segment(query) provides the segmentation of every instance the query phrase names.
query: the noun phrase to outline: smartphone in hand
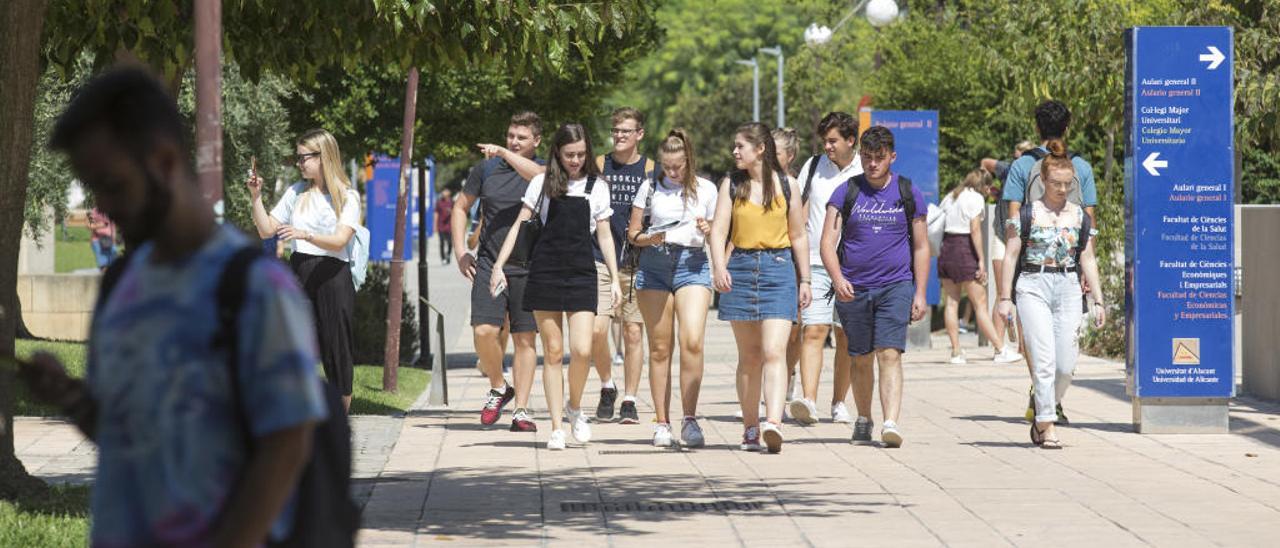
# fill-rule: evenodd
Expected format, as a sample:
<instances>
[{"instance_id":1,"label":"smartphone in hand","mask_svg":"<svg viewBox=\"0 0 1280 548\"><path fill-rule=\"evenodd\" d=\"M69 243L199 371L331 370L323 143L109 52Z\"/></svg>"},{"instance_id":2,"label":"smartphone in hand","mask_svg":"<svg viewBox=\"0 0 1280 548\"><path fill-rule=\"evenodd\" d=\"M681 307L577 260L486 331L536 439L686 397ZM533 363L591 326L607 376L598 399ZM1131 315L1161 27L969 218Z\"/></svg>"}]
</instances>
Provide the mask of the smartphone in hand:
<instances>
[{"instance_id":1,"label":"smartphone in hand","mask_svg":"<svg viewBox=\"0 0 1280 548\"><path fill-rule=\"evenodd\" d=\"M494 298L506 291L507 287L506 282L501 282L494 288L490 295Z\"/></svg>"}]
</instances>

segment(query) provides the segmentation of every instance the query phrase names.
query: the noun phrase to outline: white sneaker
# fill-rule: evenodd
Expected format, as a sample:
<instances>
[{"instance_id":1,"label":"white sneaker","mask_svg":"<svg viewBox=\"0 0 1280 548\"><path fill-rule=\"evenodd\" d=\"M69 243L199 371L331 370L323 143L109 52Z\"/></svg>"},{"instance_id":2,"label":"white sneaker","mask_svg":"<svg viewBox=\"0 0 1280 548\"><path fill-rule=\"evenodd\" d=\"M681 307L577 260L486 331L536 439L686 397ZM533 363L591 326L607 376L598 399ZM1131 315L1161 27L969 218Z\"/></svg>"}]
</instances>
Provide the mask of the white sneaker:
<instances>
[{"instance_id":1,"label":"white sneaker","mask_svg":"<svg viewBox=\"0 0 1280 548\"><path fill-rule=\"evenodd\" d=\"M738 419L742 419L743 417L743 412L740 407L734 411L734 417Z\"/></svg>"},{"instance_id":2,"label":"white sneaker","mask_svg":"<svg viewBox=\"0 0 1280 548\"><path fill-rule=\"evenodd\" d=\"M1015 350L1013 349L1012 345L1006 345L1002 350L994 355L993 361L998 364L1004 364L1015 363L1022 360L1023 356Z\"/></svg>"},{"instance_id":3,"label":"white sneaker","mask_svg":"<svg viewBox=\"0 0 1280 548\"><path fill-rule=\"evenodd\" d=\"M654 426L654 432L652 444L656 447L671 447L673 443L673 437L670 424L666 423L659 423Z\"/></svg>"},{"instance_id":4,"label":"white sneaker","mask_svg":"<svg viewBox=\"0 0 1280 548\"><path fill-rule=\"evenodd\" d=\"M622 353L616 353L613 358L612 363L615 367L624 365L624 357Z\"/></svg>"},{"instance_id":5,"label":"white sneaker","mask_svg":"<svg viewBox=\"0 0 1280 548\"><path fill-rule=\"evenodd\" d=\"M963 365L967 363L963 351L952 356L949 361L949 364L956 365Z\"/></svg>"},{"instance_id":6,"label":"white sneaker","mask_svg":"<svg viewBox=\"0 0 1280 548\"><path fill-rule=\"evenodd\" d=\"M781 450L783 439L779 426L767 421L760 424L761 435L769 453L779 453Z\"/></svg>"},{"instance_id":7,"label":"white sneaker","mask_svg":"<svg viewBox=\"0 0 1280 548\"><path fill-rule=\"evenodd\" d=\"M898 430L895 421L884 421L881 434L883 443L889 448L897 448L901 446L903 442L903 437Z\"/></svg>"},{"instance_id":8,"label":"white sneaker","mask_svg":"<svg viewBox=\"0 0 1280 548\"><path fill-rule=\"evenodd\" d=\"M686 417L683 422L681 433L681 444L689 448L703 447L705 443L704 435L700 427L695 418L691 417Z\"/></svg>"},{"instance_id":9,"label":"white sneaker","mask_svg":"<svg viewBox=\"0 0 1280 548\"><path fill-rule=\"evenodd\" d=\"M792 401L803 397L802 391L799 389L801 388L796 382L796 375L794 374L789 376L787 391L787 400Z\"/></svg>"},{"instance_id":10,"label":"white sneaker","mask_svg":"<svg viewBox=\"0 0 1280 548\"><path fill-rule=\"evenodd\" d=\"M575 440L580 443L585 443L589 442L592 434L590 425L586 416L580 409L572 412L566 416L572 424L572 433Z\"/></svg>"},{"instance_id":11,"label":"white sneaker","mask_svg":"<svg viewBox=\"0 0 1280 548\"><path fill-rule=\"evenodd\" d=\"M566 437L564 431L561 429L556 429L550 435L547 444L547 450L564 450L566 447Z\"/></svg>"},{"instance_id":12,"label":"white sneaker","mask_svg":"<svg viewBox=\"0 0 1280 548\"><path fill-rule=\"evenodd\" d=\"M844 402L838 402L832 406L831 417L833 423L851 423L852 418Z\"/></svg>"},{"instance_id":13,"label":"white sneaker","mask_svg":"<svg viewBox=\"0 0 1280 548\"><path fill-rule=\"evenodd\" d=\"M804 398L800 398L791 401L789 406L790 414L797 423L804 425L811 425L818 422L816 404L813 402Z\"/></svg>"}]
</instances>

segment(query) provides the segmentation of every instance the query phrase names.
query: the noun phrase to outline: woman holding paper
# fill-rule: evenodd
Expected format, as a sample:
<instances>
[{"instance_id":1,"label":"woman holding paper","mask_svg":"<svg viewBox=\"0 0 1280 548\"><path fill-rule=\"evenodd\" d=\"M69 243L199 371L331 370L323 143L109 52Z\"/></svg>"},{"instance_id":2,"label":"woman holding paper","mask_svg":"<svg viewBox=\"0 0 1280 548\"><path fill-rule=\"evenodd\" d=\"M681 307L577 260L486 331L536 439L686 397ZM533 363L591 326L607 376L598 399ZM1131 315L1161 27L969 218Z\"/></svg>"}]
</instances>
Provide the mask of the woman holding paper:
<instances>
[{"instance_id":1,"label":"woman holding paper","mask_svg":"<svg viewBox=\"0 0 1280 548\"><path fill-rule=\"evenodd\" d=\"M717 203L717 189L713 183L695 175L694 146L683 129L673 129L660 144L661 180L644 181L636 192L627 235L632 244L643 249L635 279L639 306L649 337L649 378L654 401L656 420L653 445L666 448L674 443L670 419L671 377L675 319L679 318L680 378L683 417L680 439L685 447L701 447L705 443L702 431L696 420L696 409L703 373L703 345L706 317L712 295L710 264L704 246ZM649 227L644 227L644 217L649 216Z\"/></svg>"}]
</instances>

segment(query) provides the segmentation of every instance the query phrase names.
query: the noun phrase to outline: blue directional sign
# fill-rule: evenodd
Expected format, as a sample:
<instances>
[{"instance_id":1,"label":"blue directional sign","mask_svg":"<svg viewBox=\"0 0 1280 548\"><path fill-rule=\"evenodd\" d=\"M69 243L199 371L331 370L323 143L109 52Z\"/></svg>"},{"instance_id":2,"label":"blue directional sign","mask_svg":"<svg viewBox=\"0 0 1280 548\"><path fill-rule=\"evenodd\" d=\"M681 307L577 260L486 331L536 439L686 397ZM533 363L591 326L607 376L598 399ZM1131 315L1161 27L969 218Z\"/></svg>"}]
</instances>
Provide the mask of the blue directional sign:
<instances>
[{"instance_id":1,"label":"blue directional sign","mask_svg":"<svg viewBox=\"0 0 1280 548\"><path fill-rule=\"evenodd\" d=\"M938 204L939 200L939 149L938 111L871 111L870 126L884 126L893 133L897 158L892 167L893 171L909 178L915 187L921 191L928 203ZM936 258L931 261L926 298L930 306L940 303L940 288L937 276ZM928 205L918 204L917 209L922 212Z\"/></svg>"},{"instance_id":2,"label":"blue directional sign","mask_svg":"<svg viewBox=\"0 0 1280 548\"><path fill-rule=\"evenodd\" d=\"M1140 397L1230 397L1233 393L1233 205L1234 161L1233 138L1233 33L1228 27L1137 27L1127 32L1128 68L1126 119L1128 129L1125 165L1128 366L1132 395Z\"/></svg>"},{"instance_id":3,"label":"blue directional sign","mask_svg":"<svg viewBox=\"0 0 1280 548\"><path fill-rule=\"evenodd\" d=\"M392 257L396 207L400 167L399 159L379 156L375 158L373 178L366 183L366 225L370 232L370 261L390 261ZM411 260L413 252L416 199L416 186L411 179L409 186L410 193L406 211L407 218L402 259Z\"/></svg>"}]
</instances>

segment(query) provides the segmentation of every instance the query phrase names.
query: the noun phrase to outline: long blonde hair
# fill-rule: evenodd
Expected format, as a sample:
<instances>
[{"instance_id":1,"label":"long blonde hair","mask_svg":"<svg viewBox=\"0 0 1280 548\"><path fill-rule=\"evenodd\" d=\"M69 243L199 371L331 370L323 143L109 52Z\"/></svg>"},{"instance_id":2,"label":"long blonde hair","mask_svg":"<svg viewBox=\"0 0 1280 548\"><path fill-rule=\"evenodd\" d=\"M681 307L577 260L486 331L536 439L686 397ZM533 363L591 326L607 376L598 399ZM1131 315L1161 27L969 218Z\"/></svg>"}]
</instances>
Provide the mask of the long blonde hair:
<instances>
[{"instance_id":1,"label":"long blonde hair","mask_svg":"<svg viewBox=\"0 0 1280 548\"><path fill-rule=\"evenodd\" d=\"M347 198L346 193L351 187L351 183L343 168L339 148L335 138L328 132L322 129L313 129L302 134L297 140L296 144L309 150L320 154L322 184L330 196L335 214L340 218ZM304 195L300 210L310 200ZM310 193L313 189L309 188L306 192Z\"/></svg>"},{"instance_id":2,"label":"long blonde hair","mask_svg":"<svg viewBox=\"0 0 1280 548\"><path fill-rule=\"evenodd\" d=\"M982 195L986 194L985 188L990 185L992 178L990 174L983 169L979 168L968 173L962 183L956 186L951 192L951 197L956 200L966 187L975 191Z\"/></svg>"}]
</instances>

